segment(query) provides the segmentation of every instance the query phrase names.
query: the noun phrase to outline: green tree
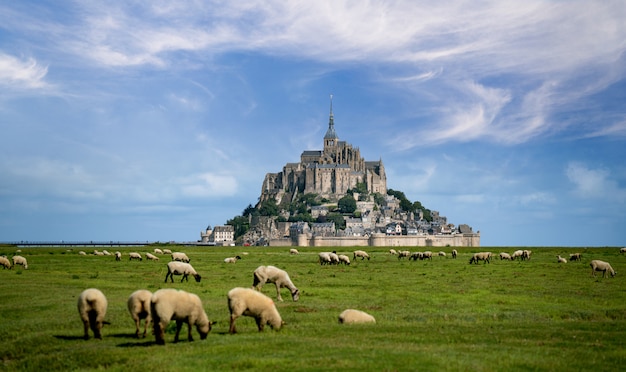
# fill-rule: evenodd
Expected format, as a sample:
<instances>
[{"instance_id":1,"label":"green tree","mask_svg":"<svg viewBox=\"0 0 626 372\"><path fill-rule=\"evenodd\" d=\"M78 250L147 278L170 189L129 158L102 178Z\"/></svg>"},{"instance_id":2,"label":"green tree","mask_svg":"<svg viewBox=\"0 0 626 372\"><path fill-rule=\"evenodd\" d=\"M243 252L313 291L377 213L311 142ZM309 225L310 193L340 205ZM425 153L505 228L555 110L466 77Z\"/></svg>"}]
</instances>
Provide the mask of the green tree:
<instances>
[{"instance_id":1,"label":"green tree","mask_svg":"<svg viewBox=\"0 0 626 372\"><path fill-rule=\"evenodd\" d=\"M261 203L261 205L259 209L259 214L262 216L278 216L279 212L278 206L275 199L268 199Z\"/></svg>"},{"instance_id":2,"label":"green tree","mask_svg":"<svg viewBox=\"0 0 626 372\"><path fill-rule=\"evenodd\" d=\"M338 200L338 208L341 213L353 213L356 209L357 205L356 202L352 196L348 195L347 195Z\"/></svg>"},{"instance_id":3,"label":"green tree","mask_svg":"<svg viewBox=\"0 0 626 372\"><path fill-rule=\"evenodd\" d=\"M249 230L249 226L248 217L241 216L237 216L232 219L227 221L226 225L229 225L233 226L234 230L234 235L235 239L236 239L242 236Z\"/></svg>"},{"instance_id":4,"label":"green tree","mask_svg":"<svg viewBox=\"0 0 626 372\"><path fill-rule=\"evenodd\" d=\"M338 213L329 213L326 217L326 222L334 222L335 224L335 229L337 230L341 230L345 229L346 224L344 219L342 215Z\"/></svg>"}]
</instances>

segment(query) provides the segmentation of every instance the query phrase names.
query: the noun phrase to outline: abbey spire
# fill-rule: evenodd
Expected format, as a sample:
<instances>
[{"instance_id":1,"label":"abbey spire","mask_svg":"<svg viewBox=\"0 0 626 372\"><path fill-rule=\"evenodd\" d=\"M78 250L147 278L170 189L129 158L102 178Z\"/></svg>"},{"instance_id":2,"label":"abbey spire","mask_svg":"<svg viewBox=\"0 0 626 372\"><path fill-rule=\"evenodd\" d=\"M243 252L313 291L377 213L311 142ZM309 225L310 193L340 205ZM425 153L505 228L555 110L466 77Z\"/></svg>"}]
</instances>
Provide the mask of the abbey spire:
<instances>
[{"instance_id":1,"label":"abbey spire","mask_svg":"<svg viewBox=\"0 0 626 372\"><path fill-rule=\"evenodd\" d=\"M328 129L324 137L324 149L327 149L336 145L338 140L338 137L335 131L334 126L334 117L332 107L332 93L330 96L330 106L329 125Z\"/></svg>"}]
</instances>

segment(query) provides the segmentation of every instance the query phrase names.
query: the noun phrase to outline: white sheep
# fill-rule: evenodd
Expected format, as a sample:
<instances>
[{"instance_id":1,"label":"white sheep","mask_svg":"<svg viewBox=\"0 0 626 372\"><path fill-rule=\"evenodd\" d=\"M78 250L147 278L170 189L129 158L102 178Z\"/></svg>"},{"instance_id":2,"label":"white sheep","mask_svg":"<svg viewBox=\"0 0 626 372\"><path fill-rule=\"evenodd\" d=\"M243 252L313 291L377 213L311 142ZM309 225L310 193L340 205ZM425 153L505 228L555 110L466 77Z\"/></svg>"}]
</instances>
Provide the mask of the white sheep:
<instances>
[{"instance_id":1,"label":"white sheep","mask_svg":"<svg viewBox=\"0 0 626 372\"><path fill-rule=\"evenodd\" d=\"M3 256L0 256L0 265L2 265L4 269L11 269L12 266L10 261L9 261L7 257Z\"/></svg>"},{"instance_id":2,"label":"white sheep","mask_svg":"<svg viewBox=\"0 0 626 372\"><path fill-rule=\"evenodd\" d=\"M523 250L523 253L521 257L522 260L530 260L532 252L533 251L527 250Z\"/></svg>"},{"instance_id":3,"label":"white sheep","mask_svg":"<svg viewBox=\"0 0 626 372\"><path fill-rule=\"evenodd\" d=\"M266 324L269 324L274 330L278 330L282 327L283 323L282 319L271 298L257 291L247 288L238 287L231 289L228 293L228 305L230 313L230 325L229 332L232 334L236 333L235 322L237 318L243 315L255 318L259 332L263 331Z\"/></svg>"},{"instance_id":4,"label":"white sheep","mask_svg":"<svg viewBox=\"0 0 626 372\"><path fill-rule=\"evenodd\" d=\"M189 257L184 253L182 252L172 252L171 255L172 261L179 261L187 263L191 262L190 261Z\"/></svg>"},{"instance_id":5,"label":"white sheep","mask_svg":"<svg viewBox=\"0 0 626 372\"><path fill-rule=\"evenodd\" d=\"M559 255L555 256L557 257L557 263L567 263L567 260Z\"/></svg>"},{"instance_id":6,"label":"white sheep","mask_svg":"<svg viewBox=\"0 0 626 372\"><path fill-rule=\"evenodd\" d=\"M350 260L348 256L346 255L340 254L339 256L338 254L339 263L343 263L345 265L350 265Z\"/></svg>"},{"instance_id":7,"label":"white sheep","mask_svg":"<svg viewBox=\"0 0 626 372\"><path fill-rule=\"evenodd\" d=\"M265 283L274 283L276 287L277 297L277 301L283 301L279 290L284 287L289 288L293 301L298 301L300 294L300 292L291 280L287 272L274 266L260 266L253 272L253 286L257 291L261 291L261 289Z\"/></svg>"},{"instance_id":8,"label":"white sheep","mask_svg":"<svg viewBox=\"0 0 626 372\"><path fill-rule=\"evenodd\" d=\"M102 254L108 256L112 255L111 253L106 250L104 250L103 249Z\"/></svg>"},{"instance_id":9,"label":"white sheep","mask_svg":"<svg viewBox=\"0 0 626 372\"><path fill-rule=\"evenodd\" d=\"M318 255L320 265L332 264L332 262L329 253L331 252L320 252Z\"/></svg>"},{"instance_id":10,"label":"white sheep","mask_svg":"<svg viewBox=\"0 0 626 372\"><path fill-rule=\"evenodd\" d=\"M94 250L93 253L93 255L100 256L104 256L104 253L97 250Z\"/></svg>"},{"instance_id":11,"label":"white sheep","mask_svg":"<svg viewBox=\"0 0 626 372\"><path fill-rule=\"evenodd\" d=\"M83 256L87 255L86 252L82 251L79 251L78 253L79 255L83 255Z\"/></svg>"},{"instance_id":12,"label":"white sheep","mask_svg":"<svg viewBox=\"0 0 626 372\"><path fill-rule=\"evenodd\" d=\"M409 257L411 256L411 252L407 250L401 250L403 251L398 251L398 260L399 260L405 257Z\"/></svg>"},{"instance_id":13,"label":"white sheep","mask_svg":"<svg viewBox=\"0 0 626 372\"><path fill-rule=\"evenodd\" d=\"M28 269L28 265L27 261L25 257L18 255L16 255L12 257L14 267L15 265L19 265L23 266L24 269Z\"/></svg>"},{"instance_id":14,"label":"white sheep","mask_svg":"<svg viewBox=\"0 0 626 372\"><path fill-rule=\"evenodd\" d=\"M389 252L390 255L396 255L399 253L394 249L390 249Z\"/></svg>"},{"instance_id":15,"label":"white sheep","mask_svg":"<svg viewBox=\"0 0 626 372\"><path fill-rule=\"evenodd\" d=\"M134 259L141 261L142 261L142 255L136 252L132 252L130 253L129 254L129 261L130 261Z\"/></svg>"},{"instance_id":16,"label":"white sheep","mask_svg":"<svg viewBox=\"0 0 626 372\"><path fill-rule=\"evenodd\" d=\"M511 256L513 260L517 259L519 257L520 259L523 255L524 250L516 250Z\"/></svg>"},{"instance_id":17,"label":"white sheep","mask_svg":"<svg viewBox=\"0 0 626 372\"><path fill-rule=\"evenodd\" d=\"M492 253L490 252L478 252L473 255L469 262L470 264L475 263L477 264L480 260L484 261L485 264L490 262L491 257Z\"/></svg>"},{"instance_id":18,"label":"white sheep","mask_svg":"<svg viewBox=\"0 0 626 372\"><path fill-rule=\"evenodd\" d=\"M422 258L423 253L418 251L419 252L413 252L409 257L409 261L413 260L416 261L419 259L421 260Z\"/></svg>"},{"instance_id":19,"label":"white sheep","mask_svg":"<svg viewBox=\"0 0 626 372\"><path fill-rule=\"evenodd\" d=\"M121 261L122 254L120 253L122 252L116 251L114 255L115 256L115 260L117 261Z\"/></svg>"},{"instance_id":20,"label":"white sheep","mask_svg":"<svg viewBox=\"0 0 626 372\"><path fill-rule=\"evenodd\" d=\"M182 275L181 283L185 278L188 282L188 276L191 275L195 278L196 282L201 282L201 277L191 265L187 263L175 261L171 261L167 263L168 271L165 278L165 282L170 278L173 284L173 275Z\"/></svg>"},{"instance_id":21,"label":"white sheep","mask_svg":"<svg viewBox=\"0 0 626 372\"><path fill-rule=\"evenodd\" d=\"M357 250L353 252L353 259L357 260L355 259L358 257L360 257L362 261L363 260L366 258L370 261L370 257L368 253L362 250Z\"/></svg>"},{"instance_id":22,"label":"white sheep","mask_svg":"<svg viewBox=\"0 0 626 372\"><path fill-rule=\"evenodd\" d=\"M438 251L438 256L443 257L447 257L445 252L441 251L439 253Z\"/></svg>"},{"instance_id":23,"label":"white sheep","mask_svg":"<svg viewBox=\"0 0 626 372\"><path fill-rule=\"evenodd\" d=\"M225 258L224 261L224 263L236 263L237 261L238 260L242 258L238 255L237 256Z\"/></svg>"},{"instance_id":24,"label":"white sheep","mask_svg":"<svg viewBox=\"0 0 626 372\"><path fill-rule=\"evenodd\" d=\"M163 249L163 254L172 254L172 251L169 249Z\"/></svg>"},{"instance_id":25,"label":"white sheep","mask_svg":"<svg viewBox=\"0 0 626 372\"><path fill-rule=\"evenodd\" d=\"M452 252L452 256L455 260L456 258L458 253L456 249L453 249Z\"/></svg>"},{"instance_id":26,"label":"white sheep","mask_svg":"<svg viewBox=\"0 0 626 372\"><path fill-rule=\"evenodd\" d=\"M621 254L625 254L626 252L626 247L622 247L621 249L620 247L620 252Z\"/></svg>"},{"instance_id":27,"label":"white sheep","mask_svg":"<svg viewBox=\"0 0 626 372\"><path fill-rule=\"evenodd\" d=\"M603 261L599 260L593 260L589 263L592 269L592 274L595 278L595 272L598 271L602 271L603 273L603 278L607 276L607 272L609 272L612 278L613 277L617 274L616 273L608 262Z\"/></svg>"},{"instance_id":28,"label":"white sheep","mask_svg":"<svg viewBox=\"0 0 626 372\"><path fill-rule=\"evenodd\" d=\"M159 258L152 254L148 252L146 253L145 254L145 255L148 261L149 260L158 261L159 259Z\"/></svg>"},{"instance_id":29,"label":"white sheep","mask_svg":"<svg viewBox=\"0 0 626 372\"><path fill-rule=\"evenodd\" d=\"M511 255L505 252L502 252L499 254L500 260L512 260L512 259Z\"/></svg>"},{"instance_id":30,"label":"white sheep","mask_svg":"<svg viewBox=\"0 0 626 372\"><path fill-rule=\"evenodd\" d=\"M210 331L213 323L209 321L208 317L203 308L201 300L197 295L180 290L170 289L161 289L152 294L151 300L151 314L153 321L153 329L157 345L165 345L164 331L171 320L176 320L176 330L174 342L178 342L181 328L183 323L187 323L188 327L188 341L193 341L192 332L192 327L195 326L199 334L201 339L205 339Z\"/></svg>"},{"instance_id":31,"label":"white sheep","mask_svg":"<svg viewBox=\"0 0 626 372\"><path fill-rule=\"evenodd\" d=\"M147 332L148 326L151 321L150 305L152 293L147 290L137 290L130 295L127 301L127 306L131 316L136 326L136 337L139 338L140 332L140 325L141 319L145 319L143 337L145 337Z\"/></svg>"},{"instance_id":32,"label":"white sheep","mask_svg":"<svg viewBox=\"0 0 626 372\"><path fill-rule=\"evenodd\" d=\"M428 259L432 260L432 252L430 251L427 251L423 252L421 258L419 259L425 260L423 259Z\"/></svg>"},{"instance_id":33,"label":"white sheep","mask_svg":"<svg viewBox=\"0 0 626 372\"><path fill-rule=\"evenodd\" d=\"M77 304L79 314L84 326L84 339L89 340L89 328L93 331L95 338L102 339L101 331L103 324L105 324L104 318L106 314L108 303L106 297L100 290L94 288L90 288L83 291L79 296Z\"/></svg>"},{"instance_id":34,"label":"white sheep","mask_svg":"<svg viewBox=\"0 0 626 372\"><path fill-rule=\"evenodd\" d=\"M369 323L376 323L375 318L371 315L365 312L359 310L351 309L347 309L340 314L338 319L341 324Z\"/></svg>"},{"instance_id":35,"label":"white sheep","mask_svg":"<svg viewBox=\"0 0 626 372\"><path fill-rule=\"evenodd\" d=\"M289 252L291 255L295 255L299 254L299 251L297 249L291 248Z\"/></svg>"},{"instance_id":36,"label":"white sheep","mask_svg":"<svg viewBox=\"0 0 626 372\"><path fill-rule=\"evenodd\" d=\"M154 249L154 254L158 254L163 255L164 253L161 249L157 248Z\"/></svg>"},{"instance_id":37,"label":"white sheep","mask_svg":"<svg viewBox=\"0 0 626 372\"><path fill-rule=\"evenodd\" d=\"M581 261L582 257L582 254L580 253L574 253L569 255L569 260L572 261Z\"/></svg>"}]
</instances>

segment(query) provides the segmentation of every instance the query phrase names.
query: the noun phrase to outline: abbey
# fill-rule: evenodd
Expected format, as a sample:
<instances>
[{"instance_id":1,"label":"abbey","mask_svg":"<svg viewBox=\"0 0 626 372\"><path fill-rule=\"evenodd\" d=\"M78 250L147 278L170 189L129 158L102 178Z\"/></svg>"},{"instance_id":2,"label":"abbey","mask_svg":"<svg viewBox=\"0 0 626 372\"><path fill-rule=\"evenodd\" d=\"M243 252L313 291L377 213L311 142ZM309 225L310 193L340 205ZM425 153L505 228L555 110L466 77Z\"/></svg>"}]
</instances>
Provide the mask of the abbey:
<instances>
[{"instance_id":1,"label":"abbey","mask_svg":"<svg viewBox=\"0 0 626 372\"><path fill-rule=\"evenodd\" d=\"M375 161L367 161L362 158L359 149L344 141L340 141L334 127L334 118L331 101L328 129L323 140L323 150L306 150L302 152L299 163L286 163L281 173L266 173L262 188L261 201L273 198L279 203L286 197L293 199L299 194L313 193L331 200L336 200L347 193L347 191L356 187L357 183L364 183L369 193L387 194L387 185L385 171L382 159Z\"/></svg>"}]
</instances>

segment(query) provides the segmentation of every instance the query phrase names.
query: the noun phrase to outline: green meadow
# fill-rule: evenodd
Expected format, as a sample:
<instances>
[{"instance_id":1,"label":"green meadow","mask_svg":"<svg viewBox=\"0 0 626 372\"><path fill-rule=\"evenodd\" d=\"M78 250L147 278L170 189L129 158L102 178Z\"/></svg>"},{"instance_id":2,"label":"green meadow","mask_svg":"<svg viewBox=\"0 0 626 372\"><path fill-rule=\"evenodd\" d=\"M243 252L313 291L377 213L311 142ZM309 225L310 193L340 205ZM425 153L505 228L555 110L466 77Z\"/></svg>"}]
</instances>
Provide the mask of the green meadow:
<instances>
[{"instance_id":1,"label":"green meadow","mask_svg":"<svg viewBox=\"0 0 626 372\"><path fill-rule=\"evenodd\" d=\"M91 253L94 248L22 248L22 255L28 259L29 269L0 270L0 369L8 371L32 370L195 371L247 370L264 371L301 370L414 371L617 371L626 366L626 257L616 248L527 248L533 251L531 261L501 261L496 257L491 263L467 264L473 252L484 251L513 253L514 247L457 248L460 256L452 260L449 247L441 249L449 255L428 261L399 260L384 247L365 247L372 259L353 261L350 266L319 266L317 252L333 250L351 256L355 247L299 248L300 255L290 255L288 247L201 247L169 246L165 248L187 253L195 269L202 275L202 281L164 283L169 256L160 256L160 261L129 261L128 252L151 252L154 247L105 248L124 253L119 263L111 256L78 255L79 249ZM217 322L206 340L201 340L194 328L194 342L188 342L184 325L180 342L174 344L174 323L169 326L165 346L156 346L153 335L138 339L134 337L135 327L126 307L127 298L136 289L155 291L161 288L177 288L199 295L210 320ZM226 293L235 286L251 287L253 270L260 265L274 265L286 270L301 293L300 301L293 302L287 288L281 291L284 302L275 302L286 325L279 332L268 328L260 334L253 319L245 316L237 321L238 334L228 335L229 320ZM109 304L102 340L84 339L76 302L81 291L94 286L106 294ZM362 309L376 317L376 325L342 325L336 320L340 312L348 308ZM618 274L613 278L592 277L589 263L593 258L608 261ZM582 262L557 263L556 254L568 258L574 252L582 252ZM267 283L261 291L275 299L275 285ZM238 255L242 257L236 264L224 264L223 258ZM0 253L11 257L17 248L3 246Z\"/></svg>"}]
</instances>

